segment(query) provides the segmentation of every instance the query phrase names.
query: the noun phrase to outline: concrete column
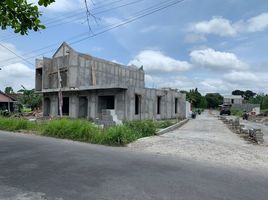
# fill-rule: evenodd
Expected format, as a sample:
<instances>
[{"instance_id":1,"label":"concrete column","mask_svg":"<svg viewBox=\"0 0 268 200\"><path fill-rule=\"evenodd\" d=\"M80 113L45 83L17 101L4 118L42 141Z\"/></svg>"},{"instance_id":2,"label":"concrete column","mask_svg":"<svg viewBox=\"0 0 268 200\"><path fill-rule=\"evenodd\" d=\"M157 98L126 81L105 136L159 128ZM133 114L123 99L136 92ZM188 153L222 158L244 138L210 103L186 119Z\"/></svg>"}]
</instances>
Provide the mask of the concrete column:
<instances>
[{"instance_id":1,"label":"concrete column","mask_svg":"<svg viewBox=\"0 0 268 200\"><path fill-rule=\"evenodd\" d=\"M69 100L69 116L72 118L78 118L79 106L79 99L77 94L73 94L75 95L70 95Z\"/></svg>"},{"instance_id":2,"label":"concrete column","mask_svg":"<svg viewBox=\"0 0 268 200\"><path fill-rule=\"evenodd\" d=\"M58 116L58 96L56 95L52 95L50 99L51 99L50 114L53 118L54 117Z\"/></svg>"}]
</instances>

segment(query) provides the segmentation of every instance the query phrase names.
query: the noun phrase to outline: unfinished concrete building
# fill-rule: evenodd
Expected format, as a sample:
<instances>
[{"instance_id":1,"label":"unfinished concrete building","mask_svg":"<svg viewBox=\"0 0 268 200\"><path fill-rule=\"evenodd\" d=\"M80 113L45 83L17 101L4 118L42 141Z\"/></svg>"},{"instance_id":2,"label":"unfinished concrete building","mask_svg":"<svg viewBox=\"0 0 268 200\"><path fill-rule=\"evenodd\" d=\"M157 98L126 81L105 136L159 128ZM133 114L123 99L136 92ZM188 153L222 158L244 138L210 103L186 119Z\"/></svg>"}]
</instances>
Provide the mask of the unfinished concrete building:
<instances>
[{"instance_id":1,"label":"unfinished concrete building","mask_svg":"<svg viewBox=\"0 0 268 200\"><path fill-rule=\"evenodd\" d=\"M106 121L110 119L117 121L147 119L160 119L185 118L185 95L174 90L170 89L153 89L145 88L144 69L133 66L126 66L100 59L87 54L77 52L65 43L63 43L51 58L36 59L36 91L40 91L43 95L43 110L44 116L59 116L59 105L62 105L62 114L74 118L84 118L91 119L95 121Z\"/></svg>"}]
</instances>

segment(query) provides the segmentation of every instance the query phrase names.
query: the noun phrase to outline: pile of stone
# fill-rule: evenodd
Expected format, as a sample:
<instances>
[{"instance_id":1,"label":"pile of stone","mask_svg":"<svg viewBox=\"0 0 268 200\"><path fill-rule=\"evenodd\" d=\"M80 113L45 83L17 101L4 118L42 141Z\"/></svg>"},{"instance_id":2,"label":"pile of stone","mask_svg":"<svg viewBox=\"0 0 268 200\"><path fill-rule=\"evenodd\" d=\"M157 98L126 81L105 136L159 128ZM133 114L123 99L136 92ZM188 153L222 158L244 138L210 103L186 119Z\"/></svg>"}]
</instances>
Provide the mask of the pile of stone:
<instances>
[{"instance_id":1,"label":"pile of stone","mask_svg":"<svg viewBox=\"0 0 268 200\"><path fill-rule=\"evenodd\" d=\"M240 123L240 119L236 117L224 116L219 116L219 119L223 121L224 125L225 123L229 129L233 132L240 135L241 136L250 140L258 144L262 144L264 143L263 134L260 128L255 127L251 127L248 125L242 124Z\"/></svg>"}]
</instances>

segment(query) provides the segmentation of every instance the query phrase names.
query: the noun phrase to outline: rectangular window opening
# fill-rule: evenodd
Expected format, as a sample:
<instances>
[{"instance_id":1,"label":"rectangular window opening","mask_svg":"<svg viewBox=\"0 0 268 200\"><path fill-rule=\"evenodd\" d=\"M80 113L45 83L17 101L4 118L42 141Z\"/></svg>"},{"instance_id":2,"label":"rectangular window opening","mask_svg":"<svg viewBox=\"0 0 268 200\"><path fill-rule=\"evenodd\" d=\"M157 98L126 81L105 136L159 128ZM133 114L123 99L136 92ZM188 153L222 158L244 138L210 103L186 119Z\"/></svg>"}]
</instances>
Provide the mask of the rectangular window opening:
<instances>
[{"instance_id":1,"label":"rectangular window opening","mask_svg":"<svg viewBox=\"0 0 268 200\"><path fill-rule=\"evenodd\" d=\"M161 112L161 96L157 96L157 114L160 114Z\"/></svg>"},{"instance_id":2,"label":"rectangular window opening","mask_svg":"<svg viewBox=\"0 0 268 200\"><path fill-rule=\"evenodd\" d=\"M178 112L178 98L175 98L175 114L179 113Z\"/></svg>"},{"instance_id":3,"label":"rectangular window opening","mask_svg":"<svg viewBox=\"0 0 268 200\"><path fill-rule=\"evenodd\" d=\"M60 72L61 80L61 87L67 87L67 71L62 71Z\"/></svg>"},{"instance_id":4,"label":"rectangular window opening","mask_svg":"<svg viewBox=\"0 0 268 200\"><path fill-rule=\"evenodd\" d=\"M136 94L135 95L135 113L137 116L140 112L140 102L141 96Z\"/></svg>"}]
</instances>

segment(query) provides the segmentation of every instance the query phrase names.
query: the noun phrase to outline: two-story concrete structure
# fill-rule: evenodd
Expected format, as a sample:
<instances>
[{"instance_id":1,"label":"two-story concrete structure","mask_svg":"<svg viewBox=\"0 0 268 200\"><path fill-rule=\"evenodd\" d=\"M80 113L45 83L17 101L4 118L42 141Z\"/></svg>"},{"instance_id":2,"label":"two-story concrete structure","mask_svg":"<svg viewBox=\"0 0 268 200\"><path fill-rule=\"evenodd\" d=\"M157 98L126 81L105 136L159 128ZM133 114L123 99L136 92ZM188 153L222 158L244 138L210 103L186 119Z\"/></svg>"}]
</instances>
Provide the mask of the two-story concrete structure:
<instances>
[{"instance_id":1,"label":"two-story concrete structure","mask_svg":"<svg viewBox=\"0 0 268 200\"><path fill-rule=\"evenodd\" d=\"M63 43L51 58L36 59L36 91L43 93L43 110L44 116L59 116L59 105L62 105L62 114L74 118L82 117L95 120L105 118L106 110L114 111L113 115L120 120L151 119L160 119L181 118L185 118L185 95L172 89L151 89L145 88L144 72L142 67L138 68L135 66L126 66L100 59L87 54L77 52L65 43ZM62 100L61 104L58 100Z\"/></svg>"},{"instance_id":2,"label":"two-story concrete structure","mask_svg":"<svg viewBox=\"0 0 268 200\"><path fill-rule=\"evenodd\" d=\"M243 104L243 102L244 98L242 96L238 95L225 95L223 96L224 98L223 103L226 104Z\"/></svg>"}]
</instances>

